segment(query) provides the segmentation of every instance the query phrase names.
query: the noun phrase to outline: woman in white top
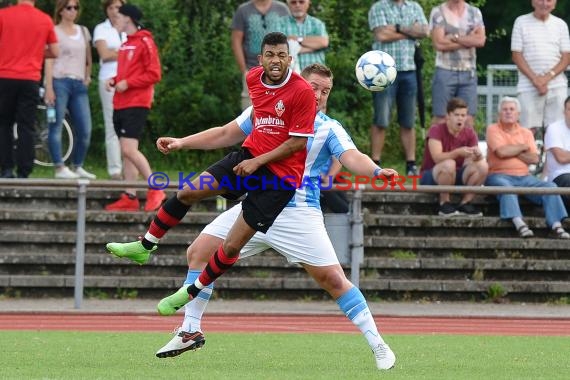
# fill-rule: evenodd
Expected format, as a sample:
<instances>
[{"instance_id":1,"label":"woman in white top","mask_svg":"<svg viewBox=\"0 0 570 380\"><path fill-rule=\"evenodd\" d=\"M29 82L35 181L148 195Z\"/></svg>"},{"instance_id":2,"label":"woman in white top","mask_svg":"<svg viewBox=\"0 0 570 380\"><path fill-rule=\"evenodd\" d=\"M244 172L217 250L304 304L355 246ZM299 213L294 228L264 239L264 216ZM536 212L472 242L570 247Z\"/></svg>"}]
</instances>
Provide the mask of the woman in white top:
<instances>
[{"instance_id":1,"label":"woman in white top","mask_svg":"<svg viewBox=\"0 0 570 380\"><path fill-rule=\"evenodd\" d=\"M91 139L91 116L88 95L88 86L91 80L91 69L92 65L90 41L91 37L86 27L74 24L79 14L79 0L57 0L54 15L55 27L60 49L60 55L55 59L46 59L45 68L45 100L47 104L55 104L56 112L56 122L49 124L48 145L55 167L55 177L63 179L77 178L81 177L90 179L94 179L95 175L86 171L83 165ZM73 171L64 165L61 152L62 122L68 109L70 114L75 137L72 158Z\"/></svg>"},{"instance_id":2,"label":"woman in white top","mask_svg":"<svg viewBox=\"0 0 570 380\"><path fill-rule=\"evenodd\" d=\"M105 129L105 141L107 165L107 171L112 179L121 179L122 167L121 155L119 141L113 126L113 104L114 88L110 91L105 89L105 82L116 75L118 50L121 44L125 41L126 37L123 33L119 33L115 27L119 8L126 2L122 0L105 0L102 4L107 19L95 27L93 39L95 47L100 58L100 69L98 77L99 83L99 92L103 113Z\"/></svg>"}]
</instances>

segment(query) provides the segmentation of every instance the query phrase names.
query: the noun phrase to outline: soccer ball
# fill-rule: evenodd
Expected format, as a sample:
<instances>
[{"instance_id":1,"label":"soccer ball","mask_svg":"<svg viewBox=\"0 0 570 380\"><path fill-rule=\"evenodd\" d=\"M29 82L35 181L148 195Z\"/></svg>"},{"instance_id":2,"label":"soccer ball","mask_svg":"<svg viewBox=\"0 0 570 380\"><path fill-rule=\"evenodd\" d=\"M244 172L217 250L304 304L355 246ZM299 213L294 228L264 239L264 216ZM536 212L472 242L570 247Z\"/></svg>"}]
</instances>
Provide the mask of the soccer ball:
<instances>
[{"instance_id":1,"label":"soccer ball","mask_svg":"<svg viewBox=\"0 0 570 380\"><path fill-rule=\"evenodd\" d=\"M380 50L373 50L365 53L359 58L356 64L355 69L357 79L361 86L370 91L382 91L391 85L397 77L397 71L395 66L395 62L392 56Z\"/></svg>"}]
</instances>

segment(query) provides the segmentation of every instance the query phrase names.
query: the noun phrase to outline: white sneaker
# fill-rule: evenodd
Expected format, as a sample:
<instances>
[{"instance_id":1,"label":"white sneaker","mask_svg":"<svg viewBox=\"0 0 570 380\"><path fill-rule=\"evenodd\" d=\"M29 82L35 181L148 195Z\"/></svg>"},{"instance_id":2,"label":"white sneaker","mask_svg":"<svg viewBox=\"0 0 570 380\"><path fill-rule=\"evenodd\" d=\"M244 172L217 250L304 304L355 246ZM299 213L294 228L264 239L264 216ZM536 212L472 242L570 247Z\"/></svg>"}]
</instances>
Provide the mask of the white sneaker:
<instances>
[{"instance_id":1,"label":"white sneaker","mask_svg":"<svg viewBox=\"0 0 570 380\"><path fill-rule=\"evenodd\" d=\"M374 354L376 362L377 368L381 370L388 370L394 367L396 359L395 355L388 345L384 343L381 343L372 350Z\"/></svg>"},{"instance_id":2,"label":"white sneaker","mask_svg":"<svg viewBox=\"0 0 570 380\"><path fill-rule=\"evenodd\" d=\"M72 171L66 166L64 166L58 170L56 168L55 177L57 179L75 179L80 178L80 176Z\"/></svg>"},{"instance_id":3,"label":"white sneaker","mask_svg":"<svg viewBox=\"0 0 570 380\"><path fill-rule=\"evenodd\" d=\"M81 167L77 167L75 170L75 172L79 177L89 179L96 179L96 175L86 171L86 170Z\"/></svg>"},{"instance_id":4,"label":"white sneaker","mask_svg":"<svg viewBox=\"0 0 570 380\"><path fill-rule=\"evenodd\" d=\"M175 357L189 350L200 349L205 343L204 335L200 331L190 332L186 332L179 328L175 330L174 337L156 353L157 358Z\"/></svg>"}]
</instances>

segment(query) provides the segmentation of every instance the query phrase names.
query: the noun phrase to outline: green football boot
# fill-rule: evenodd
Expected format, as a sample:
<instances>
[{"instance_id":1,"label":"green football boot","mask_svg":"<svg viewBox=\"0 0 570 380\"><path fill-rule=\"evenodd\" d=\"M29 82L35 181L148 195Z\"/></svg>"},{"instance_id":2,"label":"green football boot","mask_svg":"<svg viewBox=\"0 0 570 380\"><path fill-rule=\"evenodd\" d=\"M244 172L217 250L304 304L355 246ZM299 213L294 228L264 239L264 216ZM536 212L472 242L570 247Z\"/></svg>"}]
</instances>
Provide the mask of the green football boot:
<instances>
[{"instance_id":1,"label":"green football boot","mask_svg":"<svg viewBox=\"0 0 570 380\"><path fill-rule=\"evenodd\" d=\"M194 298L189 294L187 290L190 285L185 285L177 291L169 296L162 299L157 306L158 314L165 316L173 315L177 310L181 308Z\"/></svg>"},{"instance_id":2,"label":"green football boot","mask_svg":"<svg viewBox=\"0 0 570 380\"><path fill-rule=\"evenodd\" d=\"M150 258L151 252L155 251L158 247L155 245L152 249L148 250L142 245L141 241L134 241L136 242L122 243L108 243L105 248L112 254L117 257L121 258L125 258L130 260L141 265L147 263Z\"/></svg>"}]
</instances>

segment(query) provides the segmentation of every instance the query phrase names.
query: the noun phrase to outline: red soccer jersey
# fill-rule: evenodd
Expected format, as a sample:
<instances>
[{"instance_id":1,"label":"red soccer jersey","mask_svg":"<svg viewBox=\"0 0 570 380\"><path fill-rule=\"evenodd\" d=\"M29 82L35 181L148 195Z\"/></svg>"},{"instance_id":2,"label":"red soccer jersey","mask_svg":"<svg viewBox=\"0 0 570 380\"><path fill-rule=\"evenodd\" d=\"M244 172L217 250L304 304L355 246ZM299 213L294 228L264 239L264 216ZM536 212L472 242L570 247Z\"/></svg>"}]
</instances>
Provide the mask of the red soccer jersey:
<instances>
[{"instance_id":1,"label":"red soccer jersey","mask_svg":"<svg viewBox=\"0 0 570 380\"><path fill-rule=\"evenodd\" d=\"M50 17L30 4L24 3L0 10L0 78L39 81L41 77L41 72L46 44L56 43L57 39L52 21Z\"/></svg>"},{"instance_id":2,"label":"red soccer jersey","mask_svg":"<svg viewBox=\"0 0 570 380\"><path fill-rule=\"evenodd\" d=\"M311 137L317 108L314 92L309 84L299 75L290 70L285 81L278 85L269 85L262 82L263 67L259 66L249 70L246 79L254 111L253 128L252 132L243 143L243 147L247 148L253 156L258 156L273 150L279 146L291 136L302 136ZM307 149L302 149L279 161L271 162L266 165L275 175L293 185L300 186L307 154Z\"/></svg>"}]
</instances>

